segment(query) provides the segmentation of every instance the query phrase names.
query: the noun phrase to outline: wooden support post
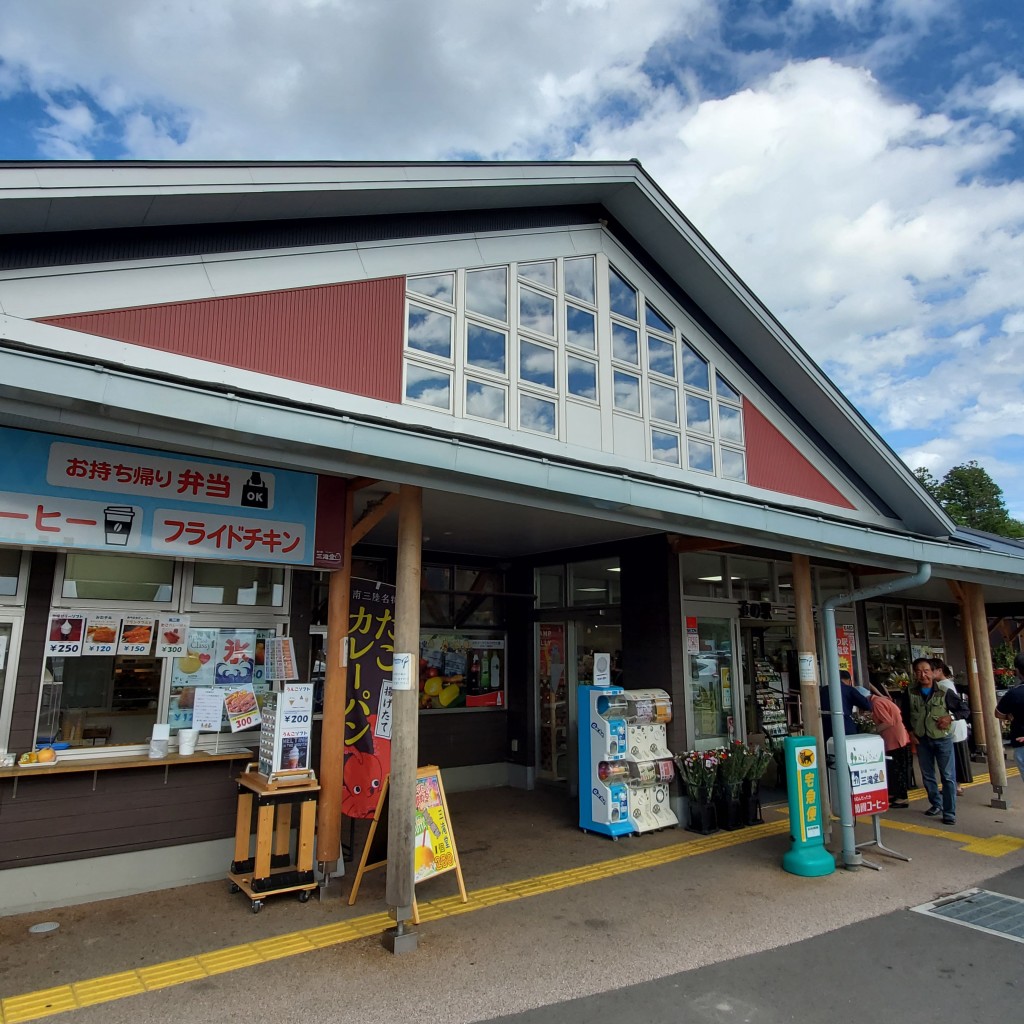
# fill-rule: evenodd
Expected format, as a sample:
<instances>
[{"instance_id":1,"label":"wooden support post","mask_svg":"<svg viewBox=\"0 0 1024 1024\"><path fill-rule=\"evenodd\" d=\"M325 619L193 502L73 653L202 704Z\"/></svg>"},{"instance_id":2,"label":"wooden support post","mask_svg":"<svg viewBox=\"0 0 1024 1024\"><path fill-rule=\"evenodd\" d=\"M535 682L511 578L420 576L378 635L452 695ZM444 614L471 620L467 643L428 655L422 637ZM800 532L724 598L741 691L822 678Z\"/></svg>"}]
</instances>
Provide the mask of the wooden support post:
<instances>
[{"instance_id":1,"label":"wooden support post","mask_svg":"<svg viewBox=\"0 0 1024 1024\"><path fill-rule=\"evenodd\" d=\"M394 690L392 700L392 737L389 785L388 836L385 900L398 927L385 935L384 944L394 952L416 948L406 927L415 917L414 867L415 803L418 766L418 690L415 683L410 690ZM418 667L422 540L422 488L404 484L400 487L395 612L395 652L413 654L413 678L417 679Z\"/></svg>"},{"instance_id":2,"label":"wooden support post","mask_svg":"<svg viewBox=\"0 0 1024 1024\"><path fill-rule=\"evenodd\" d=\"M982 587L977 584L966 584L962 585L971 611L971 626L978 669L979 683L986 735L989 740L986 744L986 752L991 784L995 793L991 802L992 806L1006 807L1005 796L1007 777L1000 724L995 715L996 696L987 618Z\"/></svg>"},{"instance_id":3,"label":"wooden support post","mask_svg":"<svg viewBox=\"0 0 1024 1024\"><path fill-rule=\"evenodd\" d=\"M964 644L966 660L966 670L968 681L968 697L971 710L971 723L972 733L976 747L980 751L984 751L987 746L985 723L972 625L971 610L962 585L955 581L948 581L951 590L959 605L961 616L961 628Z\"/></svg>"},{"instance_id":4,"label":"wooden support post","mask_svg":"<svg viewBox=\"0 0 1024 1024\"><path fill-rule=\"evenodd\" d=\"M341 813L343 774L345 713L347 701L349 609L351 586L351 551L353 496L354 487L348 486L345 494L343 565L331 573L329 579L327 633L325 647L325 672L319 779L320 786L317 821L317 858L322 866L325 884L336 870L341 856Z\"/></svg>"},{"instance_id":5,"label":"wooden support post","mask_svg":"<svg viewBox=\"0 0 1024 1024\"><path fill-rule=\"evenodd\" d=\"M801 702L801 713L803 734L814 738L818 752L818 764L826 765L826 755L823 735L820 698L820 683L817 670L818 662L813 607L813 592L811 582L810 561L807 555L793 554L792 559L794 596L795 600L797 653ZM831 833L831 816L826 819L826 827Z\"/></svg>"}]
</instances>

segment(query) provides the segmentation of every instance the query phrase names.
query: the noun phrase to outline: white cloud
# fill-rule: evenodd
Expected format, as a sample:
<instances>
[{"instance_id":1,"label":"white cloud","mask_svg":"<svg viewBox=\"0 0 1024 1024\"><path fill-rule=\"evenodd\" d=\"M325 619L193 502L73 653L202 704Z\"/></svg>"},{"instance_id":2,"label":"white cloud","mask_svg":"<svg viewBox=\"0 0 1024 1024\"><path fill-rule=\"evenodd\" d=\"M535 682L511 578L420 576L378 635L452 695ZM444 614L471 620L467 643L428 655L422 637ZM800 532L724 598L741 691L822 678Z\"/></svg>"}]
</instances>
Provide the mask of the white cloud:
<instances>
[{"instance_id":1,"label":"white cloud","mask_svg":"<svg viewBox=\"0 0 1024 1024\"><path fill-rule=\"evenodd\" d=\"M83 5L54 0L10 0L0 23L0 98L31 88L49 115L40 128L49 157L88 157L101 138L118 138L127 157L191 159L439 159L477 155L489 158L636 158L886 437L917 431L906 450L931 459L936 473L992 450L1023 497L1019 366L1024 358L1024 182L1007 176L1005 159L1017 141L1007 128L1024 114L1024 79L972 53L963 83L947 82L947 101L928 111L888 93L870 71L913 55L923 32L963 13L953 0L796 0L776 27L747 10L749 26L766 25L763 48L742 54L728 52L724 0L451 0L360 5L348 0L226 0L176 9L159 0ZM792 61L769 49L826 20L865 45L861 53ZM944 395L952 415L941 422L932 394ZM856 35L872 22L887 26L873 39Z\"/></svg>"}]
</instances>

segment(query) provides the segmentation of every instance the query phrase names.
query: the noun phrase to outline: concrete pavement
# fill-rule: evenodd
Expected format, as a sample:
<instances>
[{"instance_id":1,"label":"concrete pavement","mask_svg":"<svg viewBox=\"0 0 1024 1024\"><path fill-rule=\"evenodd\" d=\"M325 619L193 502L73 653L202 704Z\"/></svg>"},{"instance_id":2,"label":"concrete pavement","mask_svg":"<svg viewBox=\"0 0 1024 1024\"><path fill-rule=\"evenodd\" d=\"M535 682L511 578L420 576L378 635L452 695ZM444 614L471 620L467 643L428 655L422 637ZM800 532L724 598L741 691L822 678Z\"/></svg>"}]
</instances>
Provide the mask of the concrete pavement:
<instances>
[{"instance_id":1,"label":"concrete pavement","mask_svg":"<svg viewBox=\"0 0 1024 1024\"><path fill-rule=\"evenodd\" d=\"M252 915L246 899L215 883L0 920L0 993L5 1024L63 1014L77 1022L98 1021L358 1020L364 1024L416 1015L456 1022L488 1019L660 979L776 949L979 884L993 875L1024 864L1024 788L1015 774L1010 781L1011 810L999 811L986 805L991 791L980 775L960 802L957 827L937 826L920 812L928 805L920 792L909 810L890 812L884 842L914 858L909 864L878 857L885 871L842 871L823 879L801 879L781 871L781 858L789 844L784 808L765 808L765 826L704 838L676 829L613 843L578 832L573 806L556 794L507 790L449 795L449 805L471 903L459 904L454 875L442 875L417 890L424 920L417 953L395 958L381 947L384 871L367 875L357 904L270 899L260 915ZM61 930L47 937L29 936L28 925L44 919L61 922ZM870 838L870 825L863 823L857 837Z\"/></svg>"}]
</instances>

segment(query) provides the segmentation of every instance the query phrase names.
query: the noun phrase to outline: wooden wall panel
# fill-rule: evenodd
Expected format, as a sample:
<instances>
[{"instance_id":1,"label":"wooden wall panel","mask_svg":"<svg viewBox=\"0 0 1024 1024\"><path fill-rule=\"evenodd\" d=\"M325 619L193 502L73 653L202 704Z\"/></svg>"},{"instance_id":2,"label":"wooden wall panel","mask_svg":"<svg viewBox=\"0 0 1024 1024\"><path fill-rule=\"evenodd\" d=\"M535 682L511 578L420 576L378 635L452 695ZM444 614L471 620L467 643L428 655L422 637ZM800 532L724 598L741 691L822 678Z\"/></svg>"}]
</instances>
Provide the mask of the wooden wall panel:
<instances>
[{"instance_id":1,"label":"wooden wall panel","mask_svg":"<svg viewBox=\"0 0 1024 1024\"><path fill-rule=\"evenodd\" d=\"M107 771L95 773L87 772L46 777L35 775L19 777L16 796L13 780L0 780L0 869L91 857L231 837L234 833L237 787L234 778L241 766L236 761L174 766L168 770L166 784L162 767Z\"/></svg>"}]
</instances>

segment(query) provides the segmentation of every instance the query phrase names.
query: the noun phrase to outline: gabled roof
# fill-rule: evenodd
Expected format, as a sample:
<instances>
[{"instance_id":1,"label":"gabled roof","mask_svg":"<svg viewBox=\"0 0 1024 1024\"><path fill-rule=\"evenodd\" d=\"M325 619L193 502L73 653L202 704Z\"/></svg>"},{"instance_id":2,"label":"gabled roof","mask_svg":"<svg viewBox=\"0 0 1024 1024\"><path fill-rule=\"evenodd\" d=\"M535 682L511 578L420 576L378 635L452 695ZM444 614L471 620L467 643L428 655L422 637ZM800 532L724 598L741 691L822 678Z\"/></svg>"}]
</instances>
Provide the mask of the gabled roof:
<instances>
[{"instance_id":1,"label":"gabled roof","mask_svg":"<svg viewBox=\"0 0 1024 1024\"><path fill-rule=\"evenodd\" d=\"M637 162L521 163L210 163L144 162L104 163L55 162L42 164L0 163L0 233L32 235L117 228L138 229L327 218L546 207L596 206L607 212L611 228L683 293L688 295L797 418L802 418L831 457L876 496L882 514L891 514L910 534L946 538L954 527L903 463Z\"/></svg>"}]
</instances>

